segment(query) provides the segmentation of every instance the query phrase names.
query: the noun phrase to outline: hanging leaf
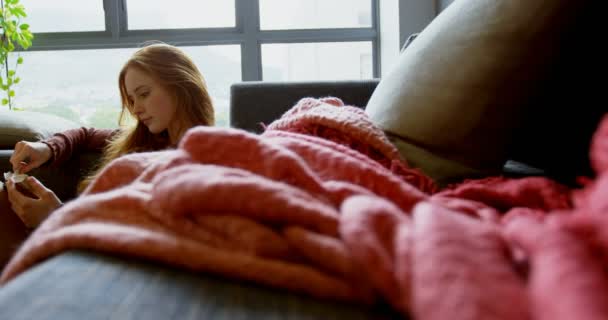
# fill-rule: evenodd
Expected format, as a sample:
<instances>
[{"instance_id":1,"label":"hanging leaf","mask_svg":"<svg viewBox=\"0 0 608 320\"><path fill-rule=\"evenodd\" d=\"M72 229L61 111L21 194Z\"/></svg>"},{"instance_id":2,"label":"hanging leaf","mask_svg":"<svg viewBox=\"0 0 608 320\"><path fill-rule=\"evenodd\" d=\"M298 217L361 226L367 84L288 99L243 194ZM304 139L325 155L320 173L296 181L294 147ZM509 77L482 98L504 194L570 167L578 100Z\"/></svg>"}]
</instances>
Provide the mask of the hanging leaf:
<instances>
[{"instance_id":1,"label":"hanging leaf","mask_svg":"<svg viewBox=\"0 0 608 320\"><path fill-rule=\"evenodd\" d=\"M19 4L12 8L11 13L16 16L19 17L26 17L25 8L21 5Z\"/></svg>"},{"instance_id":2,"label":"hanging leaf","mask_svg":"<svg viewBox=\"0 0 608 320\"><path fill-rule=\"evenodd\" d=\"M17 0L5 0L0 2L0 64L3 68L0 71L0 89L5 92L5 98L2 99L2 105L8 105L9 109L16 110L20 109L13 106L13 99L10 98L15 96L14 85L20 83L20 78L16 76L16 68L12 70L9 69L8 61L15 61L9 58L9 54L15 50L17 45L22 49L27 49L32 45L32 41L34 37L30 30L30 25L26 23L21 23L22 18L27 17L26 10L24 6ZM17 54L15 67L23 63L24 59L18 54Z\"/></svg>"},{"instance_id":3,"label":"hanging leaf","mask_svg":"<svg viewBox=\"0 0 608 320\"><path fill-rule=\"evenodd\" d=\"M21 47L26 48L28 45L28 43L26 39L25 40L21 34L19 34L16 40L19 44Z\"/></svg>"},{"instance_id":4,"label":"hanging leaf","mask_svg":"<svg viewBox=\"0 0 608 320\"><path fill-rule=\"evenodd\" d=\"M9 23L6 23L5 26L6 28L4 29L8 32L12 33L16 31L16 21L12 20L13 21L9 21Z\"/></svg>"}]
</instances>

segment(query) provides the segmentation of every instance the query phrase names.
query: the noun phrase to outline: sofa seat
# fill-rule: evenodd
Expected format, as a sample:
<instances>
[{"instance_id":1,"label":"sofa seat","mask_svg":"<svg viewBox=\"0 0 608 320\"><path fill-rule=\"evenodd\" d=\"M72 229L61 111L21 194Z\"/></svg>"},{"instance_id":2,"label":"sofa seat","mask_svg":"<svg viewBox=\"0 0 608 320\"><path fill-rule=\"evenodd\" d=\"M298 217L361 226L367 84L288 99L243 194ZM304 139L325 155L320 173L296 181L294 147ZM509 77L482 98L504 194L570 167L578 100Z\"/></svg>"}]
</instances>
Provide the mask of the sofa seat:
<instances>
[{"instance_id":1,"label":"sofa seat","mask_svg":"<svg viewBox=\"0 0 608 320\"><path fill-rule=\"evenodd\" d=\"M370 310L356 306L317 300L309 297L206 274L198 274L150 262L83 251L68 251L36 266L20 276L18 281L9 282L0 292L0 319L23 320L120 319L124 320L133 319L165 320L172 319L186 320L193 319L243 319L289 319L293 320L308 319L403 319L383 306Z\"/></svg>"}]
</instances>

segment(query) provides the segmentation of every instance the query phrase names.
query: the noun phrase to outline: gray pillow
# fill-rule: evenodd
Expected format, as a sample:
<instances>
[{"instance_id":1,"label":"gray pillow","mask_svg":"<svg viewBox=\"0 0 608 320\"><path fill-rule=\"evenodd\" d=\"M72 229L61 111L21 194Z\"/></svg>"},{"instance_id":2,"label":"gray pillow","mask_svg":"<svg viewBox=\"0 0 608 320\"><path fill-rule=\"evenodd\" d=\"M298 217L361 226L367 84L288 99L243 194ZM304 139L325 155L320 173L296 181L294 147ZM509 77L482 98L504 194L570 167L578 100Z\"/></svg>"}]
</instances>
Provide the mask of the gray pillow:
<instances>
[{"instance_id":1,"label":"gray pillow","mask_svg":"<svg viewBox=\"0 0 608 320\"><path fill-rule=\"evenodd\" d=\"M514 132L519 128L528 112L526 103L546 78L560 48L561 36L571 23L580 15L588 1L532 0L519 1L505 0L456 0L432 21L401 54L394 68L381 80L366 106L366 111L374 122L391 135L404 158L437 180L448 180L479 174L499 173L507 158Z\"/></svg>"},{"instance_id":2,"label":"gray pillow","mask_svg":"<svg viewBox=\"0 0 608 320\"><path fill-rule=\"evenodd\" d=\"M12 149L16 142L23 140L30 141L35 141L47 138L55 133L82 126L72 121L49 114L36 112L24 111L0 110L0 149Z\"/></svg>"}]
</instances>

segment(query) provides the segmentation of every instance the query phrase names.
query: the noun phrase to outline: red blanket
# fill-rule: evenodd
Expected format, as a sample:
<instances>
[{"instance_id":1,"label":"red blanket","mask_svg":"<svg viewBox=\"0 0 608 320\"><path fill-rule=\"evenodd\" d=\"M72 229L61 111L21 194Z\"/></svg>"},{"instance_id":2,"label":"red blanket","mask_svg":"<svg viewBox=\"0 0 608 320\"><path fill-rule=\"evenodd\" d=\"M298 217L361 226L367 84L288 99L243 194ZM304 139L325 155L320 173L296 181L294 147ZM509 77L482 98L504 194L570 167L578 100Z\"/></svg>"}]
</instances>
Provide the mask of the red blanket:
<instances>
[{"instance_id":1,"label":"red blanket","mask_svg":"<svg viewBox=\"0 0 608 320\"><path fill-rule=\"evenodd\" d=\"M604 173L608 167L608 121L596 132L591 155L599 177L582 190L572 191L548 179L536 177L517 179L498 177L468 181L439 193L432 181L406 163L382 133L359 108L344 106L338 99L307 99L302 100L280 119L269 125L261 136L234 129L201 127L190 129L176 150L128 155L112 162L80 197L64 205L47 219L19 250L1 275L3 284L41 260L67 249L82 248L151 259L197 271L218 274L312 295L321 298L371 304L383 299L402 312L420 319L608 319L608 281L607 274L608 221L603 214L608 208L608 179Z\"/></svg>"}]
</instances>

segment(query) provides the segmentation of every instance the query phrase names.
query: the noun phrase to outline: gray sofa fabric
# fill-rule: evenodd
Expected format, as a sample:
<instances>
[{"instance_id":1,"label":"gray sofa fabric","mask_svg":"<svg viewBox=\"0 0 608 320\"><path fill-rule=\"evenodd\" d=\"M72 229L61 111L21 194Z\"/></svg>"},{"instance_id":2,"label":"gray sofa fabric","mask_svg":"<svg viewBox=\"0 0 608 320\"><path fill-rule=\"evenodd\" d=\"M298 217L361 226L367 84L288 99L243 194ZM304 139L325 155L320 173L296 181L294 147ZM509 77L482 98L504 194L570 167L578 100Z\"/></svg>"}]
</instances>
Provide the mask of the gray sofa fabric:
<instances>
[{"instance_id":1,"label":"gray sofa fabric","mask_svg":"<svg viewBox=\"0 0 608 320\"><path fill-rule=\"evenodd\" d=\"M179 320L208 319L250 320L259 319L290 319L294 320L313 319L403 319L383 305L370 310L357 306L314 299L309 297L206 274L198 274L150 262L81 251L71 251L52 258L32 269L7 285L0 290L0 319L22 320L119 319Z\"/></svg>"},{"instance_id":2,"label":"gray sofa fabric","mask_svg":"<svg viewBox=\"0 0 608 320\"><path fill-rule=\"evenodd\" d=\"M318 98L332 96L342 99L345 104L364 108L380 79L371 79L369 80L341 81L311 82L245 82L233 84L231 88L230 113L230 126L258 133L264 130L262 124L268 124L279 117L302 98L307 97Z\"/></svg>"}]
</instances>

